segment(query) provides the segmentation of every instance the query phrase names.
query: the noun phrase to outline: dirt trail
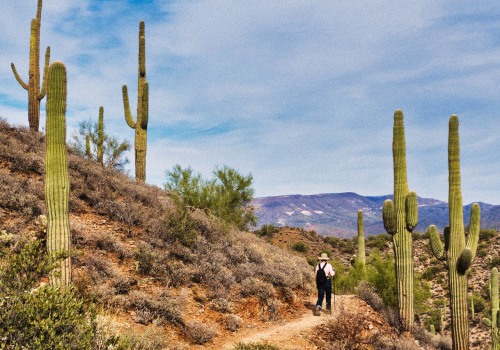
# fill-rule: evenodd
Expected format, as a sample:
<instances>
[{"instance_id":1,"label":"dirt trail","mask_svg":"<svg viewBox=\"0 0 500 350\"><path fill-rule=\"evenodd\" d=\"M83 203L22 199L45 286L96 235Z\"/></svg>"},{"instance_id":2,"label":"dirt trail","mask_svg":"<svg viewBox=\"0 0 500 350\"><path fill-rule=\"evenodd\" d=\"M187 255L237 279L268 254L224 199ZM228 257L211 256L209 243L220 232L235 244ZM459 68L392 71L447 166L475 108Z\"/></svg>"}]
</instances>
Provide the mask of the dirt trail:
<instances>
[{"instance_id":1,"label":"dirt trail","mask_svg":"<svg viewBox=\"0 0 500 350\"><path fill-rule=\"evenodd\" d=\"M307 309L300 318L285 321L281 323L271 323L261 326L241 331L234 335L224 339L222 343L213 344L213 349L231 350L238 342L248 343L253 342L262 342L267 341L271 344L275 345L284 350L315 350L318 348L309 341L308 336L312 329L332 318L336 317L342 308L348 307L355 302L355 297L347 295L339 296L337 294L335 305L331 314L326 312L326 310L321 312L321 316L315 316L313 312L314 308L314 300L307 304Z\"/></svg>"}]
</instances>

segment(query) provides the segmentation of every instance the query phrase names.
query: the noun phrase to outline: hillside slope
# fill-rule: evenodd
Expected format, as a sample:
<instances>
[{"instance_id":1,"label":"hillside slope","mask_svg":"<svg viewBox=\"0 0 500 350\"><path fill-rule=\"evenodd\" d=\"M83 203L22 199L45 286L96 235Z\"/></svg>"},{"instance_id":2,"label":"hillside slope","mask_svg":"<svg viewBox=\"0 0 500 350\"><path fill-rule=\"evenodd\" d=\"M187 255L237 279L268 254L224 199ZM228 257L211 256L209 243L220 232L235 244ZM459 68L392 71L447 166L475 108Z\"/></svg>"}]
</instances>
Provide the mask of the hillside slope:
<instances>
[{"instance_id":1,"label":"hillside slope","mask_svg":"<svg viewBox=\"0 0 500 350\"><path fill-rule=\"evenodd\" d=\"M292 316L303 311L305 307L300 302L301 296L309 295L312 279L310 269L305 260L263 241L251 233L241 232L214 217L207 216L203 211L187 211L179 209L163 190L130 179L126 176L69 153L70 191L70 222L72 241L73 280L81 294L98 301L106 310L102 319L111 329L140 336L146 332L150 342L156 341L160 344L201 344L224 336L249 325ZM0 119L0 231L13 236L9 241L12 245L26 237L44 238L45 233L38 216L45 213L44 192L44 135L24 128L15 128Z\"/></svg>"}]
</instances>

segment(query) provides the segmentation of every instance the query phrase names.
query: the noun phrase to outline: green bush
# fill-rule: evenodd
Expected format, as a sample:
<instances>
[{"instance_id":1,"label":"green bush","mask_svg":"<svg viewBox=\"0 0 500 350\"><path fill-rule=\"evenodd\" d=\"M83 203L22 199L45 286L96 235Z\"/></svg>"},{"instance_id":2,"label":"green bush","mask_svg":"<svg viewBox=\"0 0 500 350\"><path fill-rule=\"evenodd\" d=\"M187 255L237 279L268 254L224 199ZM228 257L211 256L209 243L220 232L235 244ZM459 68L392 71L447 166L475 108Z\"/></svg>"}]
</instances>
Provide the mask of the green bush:
<instances>
[{"instance_id":1,"label":"green bush","mask_svg":"<svg viewBox=\"0 0 500 350\"><path fill-rule=\"evenodd\" d=\"M41 277L53 269L55 260L47 256L44 252L43 246L38 240L32 241L27 240L18 243L13 249L6 247L0 250L0 264L2 268L0 272L0 336L2 348L21 349L88 349L92 347L96 326L96 310L92 303L79 297L75 289L59 289L43 285L35 287Z\"/></svg>"},{"instance_id":2,"label":"green bush","mask_svg":"<svg viewBox=\"0 0 500 350\"><path fill-rule=\"evenodd\" d=\"M292 245L292 249L298 252L307 252L308 248L306 244L302 242L297 242Z\"/></svg>"},{"instance_id":3,"label":"green bush","mask_svg":"<svg viewBox=\"0 0 500 350\"><path fill-rule=\"evenodd\" d=\"M385 233L383 234L375 235L367 237L365 244L367 248L378 249L379 251L383 251L387 248L389 244L390 238L389 234Z\"/></svg>"},{"instance_id":4,"label":"green bush","mask_svg":"<svg viewBox=\"0 0 500 350\"><path fill-rule=\"evenodd\" d=\"M257 219L250 204L253 198L254 189L251 187L253 179L252 175L244 176L238 173L235 169L225 166L216 169L213 173L214 177L210 180L206 180L202 178L201 174L195 174L192 168L182 169L180 165L176 165L171 171L167 172L167 181L164 185L165 190L173 192L176 196L177 200L184 206L202 209L213 214L227 222L235 224L240 229L245 231L248 227L256 224Z\"/></svg>"},{"instance_id":5,"label":"green bush","mask_svg":"<svg viewBox=\"0 0 500 350\"><path fill-rule=\"evenodd\" d=\"M497 267L497 268L500 267L500 256L496 256L492 258L489 264L490 268Z\"/></svg>"},{"instance_id":6,"label":"green bush","mask_svg":"<svg viewBox=\"0 0 500 350\"><path fill-rule=\"evenodd\" d=\"M266 237L271 238L278 230L274 225L268 224L270 225L264 225L258 230L254 231L254 233L261 237Z\"/></svg>"},{"instance_id":7,"label":"green bush","mask_svg":"<svg viewBox=\"0 0 500 350\"><path fill-rule=\"evenodd\" d=\"M479 240L482 242L488 241L493 238L497 235L497 233L495 229L484 229L480 230L480 236Z\"/></svg>"},{"instance_id":8,"label":"green bush","mask_svg":"<svg viewBox=\"0 0 500 350\"><path fill-rule=\"evenodd\" d=\"M395 307L397 306L397 299L395 273L394 258L390 255L386 255L382 256L378 251L374 251L367 259L367 279L374 287L386 306Z\"/></svg>"},{"instance_id":9,"label":"green bush","mask_svg":"<svg viewBox=\"0 0 500 350\"><path fill-rule=\"evenodd\" d=\"M231 350L280 350L280 348L276 346L269 344L266 342L264 343L239 343Z\"/></svg>"},{"instance_id":10,"label":"green bush","mask_svg":"<svg viewBox=\"0 0 500 350\"><path fill-rule=\"evenodd\" d=\"M431 266L427 268L426 268L422 274L422 278L428 281L432 280L441 270L442 269L438 266Z\"/></svg>"},{"instance_id":11,"label":"green bush","mask_svg":"<svg viewBox=\"0 0 500 350\"><path fill-rule=\"evenodd\" d=\"M353 294L360 281L363 280L364 272L361 264L356 263L352 266L347 267L341 262L337 260L333 260L332 264L336 272L335 276L333 280L336 294Z\"/></svg>"}]
</instances>

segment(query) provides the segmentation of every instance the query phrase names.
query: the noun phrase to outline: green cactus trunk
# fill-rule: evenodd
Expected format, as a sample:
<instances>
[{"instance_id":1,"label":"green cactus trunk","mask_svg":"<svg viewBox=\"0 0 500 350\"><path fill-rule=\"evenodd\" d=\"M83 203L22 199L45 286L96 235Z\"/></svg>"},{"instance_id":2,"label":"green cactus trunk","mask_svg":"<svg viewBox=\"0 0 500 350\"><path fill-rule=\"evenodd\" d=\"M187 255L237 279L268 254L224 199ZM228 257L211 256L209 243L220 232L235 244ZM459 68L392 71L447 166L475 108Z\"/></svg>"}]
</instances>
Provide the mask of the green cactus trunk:
<instances>
[{"instance_id":1,"label":"green cactus trunk","mask_svg":"<svg viewBox=\"0 0 500 350\"><path fill-rule=\"evenodd\" d=\"M49 69L48 80L49 86L47 94L46 143L45 178L45 198L47 210L47 251L52 254L66 254L65 258L61 260L59 268L49 276L49 283L54 286L68 286L71 280L70 237L68 210L70 183L69 182L66 148L66 124L65 120L66 102L66 68L62 62L54 62Z\"/></svg>"},{"instance_id":2,"label":"green cactus trunk","mask_svg":"<svg viewBox=\"0 0 500 350\"><path fill-rule=\"evenodd\" d=\"M148 104L149 98L148 87L148 83L146 79L146 65L145 42L145 25L143 21L141 21L139 31L139 54L138 77L138 93L137 118L135 122L131 113L128 96L127 86L125 84L122 89L125 117L127 123L131 128L135 129L135 167L136 179L143 181L146 179L146 160L147 138L148 112Z\"/></svg>"},{"instance_id":3,"label":"green cactus trunk","mask_svg":"<svg viewBox=\"0 0 500 350\"><path fill-rule=\"evenodd\" d=\"M491 320L484 318L483 322L487 327L491 328L492 344L492 350L500 350L500 331L498 327L500 322L499 294L499 283L498 270L496 267L491 270L490 289L491 311Z\"/></svg>"},{"instance_id":4,"label":"green cactus trunk","mask_svg":"<svg viewBox=\"0 0 500 350\"><path fill-rule=\"evenodd\" d=\"M413 279L414 268L412 242L412 230L417 225L418 219L418 212L417 197L415 193L408 191L406 160L406 150L404 124L403 113L398 109L394 114L393 143L394 180L394 202L388 200L384 203L383 212L384 225L388 233L392 235L395 260L396 283L400 318L404 329L409 331L414 325L414 302Z\"/></svg>"},{"instance_id":5,"label":"green cactus trunk","mask_svg":"<svg viewBox=\"0 0 500 350\"><path fill-rule=\"evenodd\" d=\"M104 153L103 149L104 141L104 122L103 118L104 110L102 105L99 110L98 128L97 149L97 161L102 165L104 165Z\"/></svg>"},{"instance_id":6,"label":"green cactus trunk","mask_svg":"<svg viewBox=\"0 0 500 350\"><path fill-rule=\"evenodd\" d=\"M15 67L14 63L11 63L12 70L16 79L23 88L28 91L28 116L29 126L32 131L39 131L40 109L40 101L44 98L46 90L46 76L48 69L50 58L50 47L47 47L45 56L44 74L41 89L40 86L40 68L39 64L40 52L40 34L41 20L42 0L38 0L37 13L36 18L31 20L30 39L30 51L28 83L27 85L19 75Z\"/></svg>"},{"instance_id":7,"label":"green cactus trunk","mask_svg":"<svg viewBox=\"0 0 500 350\"><path fill-rule=\"evenodd\" d=\"M445 229L445 241L444 250L435 226L431 225L427 230L431 243L431 247L435 256L442 260L446 259L448 264L451 319L453 350L469 349L469 328L467 294L467 278L466 273L475 256L479 237L480 223L480 206L476 203L472 204L468 236L466 241L463 218L463 206L461 190L460 161L459 135L458 130L459 123L457 115L451 115L449 123L448 158L449 176L449 228Z\"/></svg>"},{"instance_id":8,"label":"green cactus trunk","mask_svg":"<svg viewBox=\"0 0 500 350\"><path fill-rule=\"evenodd\" d=\"M443 337L444 335L445 326L446 314L446 300L445 298L444 302L440 315L440 333Z\"/></svg>"},{"instance_id":9,"label":"green cactus trunk","mask_svg":"<svg viewBox=\"0 0 500 350\"><path fill-rule=\"evenodd\" d=\"M365 251L365 247L364 226L363 213L360 209L358 212L357 222L358 238L357 243L358 241L358 249L357 260L362 266L364 270L366 263Z\"/></svg>"}]
</instances>

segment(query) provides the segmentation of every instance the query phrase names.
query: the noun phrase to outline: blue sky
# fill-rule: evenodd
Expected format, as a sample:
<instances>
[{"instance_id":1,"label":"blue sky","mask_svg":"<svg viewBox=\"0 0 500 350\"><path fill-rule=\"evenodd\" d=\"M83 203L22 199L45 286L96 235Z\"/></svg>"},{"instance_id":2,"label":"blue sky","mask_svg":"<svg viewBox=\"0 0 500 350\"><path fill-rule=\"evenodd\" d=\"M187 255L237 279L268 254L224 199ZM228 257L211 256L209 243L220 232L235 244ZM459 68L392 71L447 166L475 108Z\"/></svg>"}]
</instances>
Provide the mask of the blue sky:
<instances>
[{"instance_id":1,"label":"blue sky","mask_svg":"<svg viewBox=\"0 0 500 350\"><path fill-rule=\"evenodd\" d=\"M107 132L133 143L134 132L124 122L121 85L128 84L132 111L136 108L138 29L140 19L146 21L147 74L150 87L150 118L148 136L147 182L158 186L165 182L165 171L177 164L191 167L208 177L216 166L226 164L254 177L255 196L353 191L363 195L392 194L393 182L391 141L394 109L403 109L405 116L409 187L424 197L447 200L447 137L449 116L456 113L460 119L462 187L465 204L476 200L500 205L500 118L500 6L494 2L444 1L309 1L153 0L147 1L45 0L42 15L41 51L51 45L51 60L62 60L68 69L68 95L67 108L68 140L81 121L97 117L99 106L104 105ZM4 1L0 21L0 115L14 125L27 125L27 95L14 78L9 65L14 62L21 76L27 80L30 20L36 13L36 0ZM45 112L45 99L42 103L42 117ZM129 171L133 174L133 154Z\"/></svg>"}]
</instances>

